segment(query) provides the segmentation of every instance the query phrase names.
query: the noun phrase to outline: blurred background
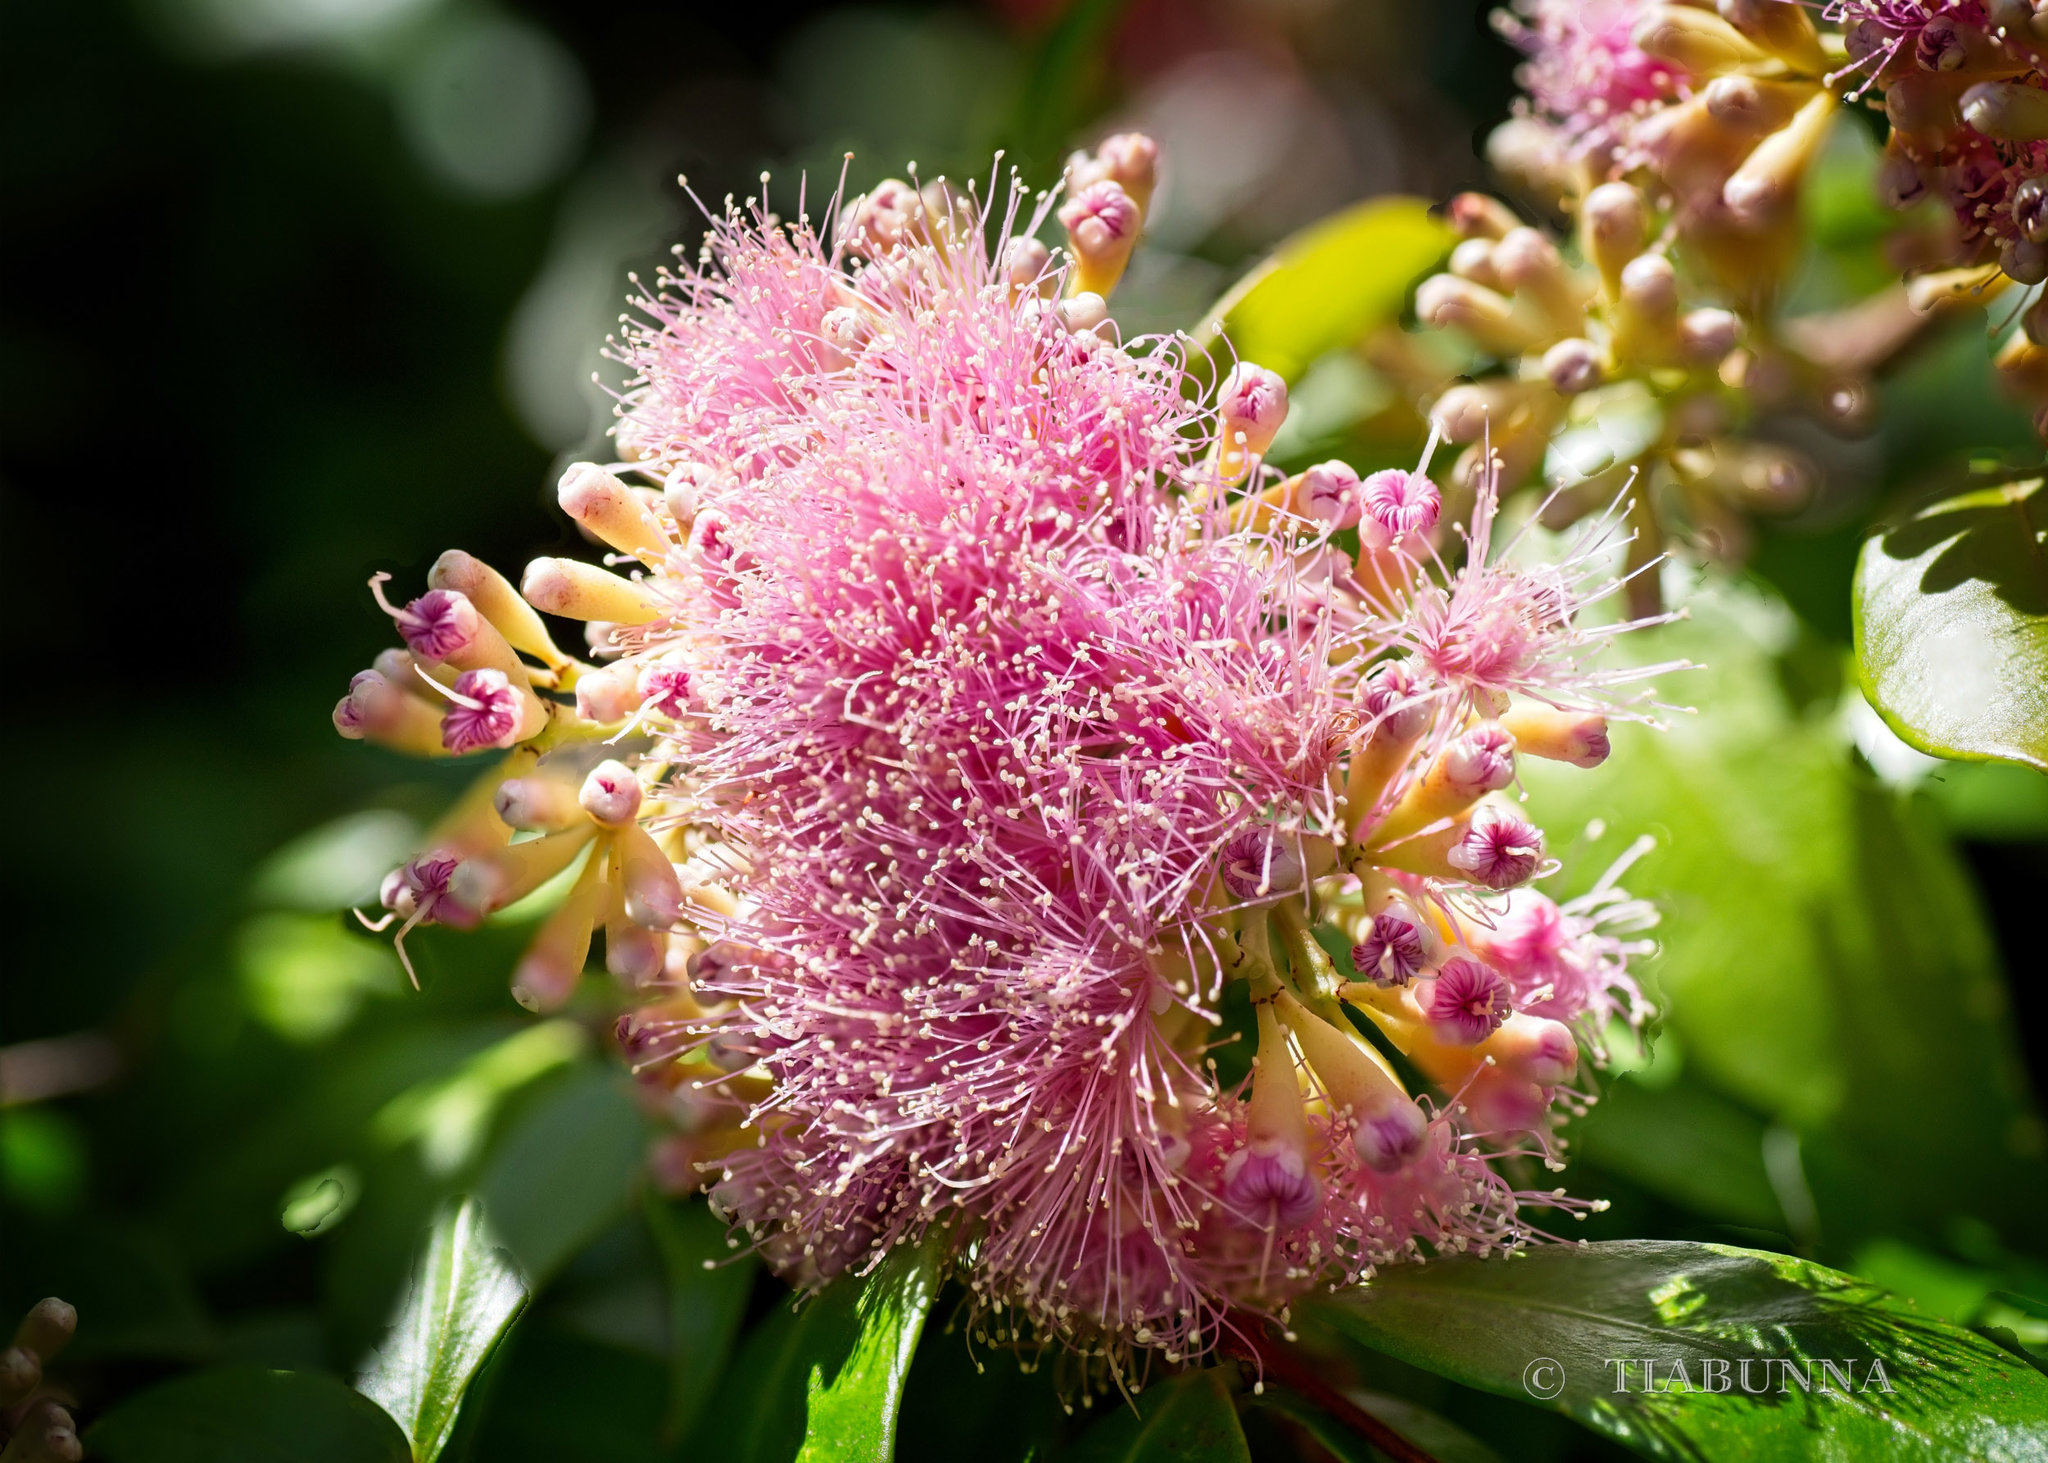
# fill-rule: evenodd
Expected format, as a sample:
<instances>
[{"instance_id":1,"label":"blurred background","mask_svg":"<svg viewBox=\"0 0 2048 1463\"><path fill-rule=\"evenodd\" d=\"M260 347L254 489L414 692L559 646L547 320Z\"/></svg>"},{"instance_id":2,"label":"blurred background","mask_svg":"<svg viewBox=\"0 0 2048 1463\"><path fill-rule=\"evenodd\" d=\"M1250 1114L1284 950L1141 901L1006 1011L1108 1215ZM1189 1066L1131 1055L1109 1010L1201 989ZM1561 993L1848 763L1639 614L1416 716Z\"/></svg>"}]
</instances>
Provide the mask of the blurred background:
<instances>
[{"instance_id":1,"label":"blurred background","mask_svg":"<svg viewBox=\"0 0 2048 1463\"><path fill-rule=\"evenodd\" d=\"M543 1290L463 1425L476 1458L689 1456L736 1320L774 1309L778 1291L740 1264L704 1280L701 1259L724 1250L701 1209L648 1194L641 1162L654 1131L608 1059L604 997L537 1024L505 995L518 929L415 938L424 992L348 917L462 780L333 736L328 709L390 634L363 585L379 569L410 590L441 550L458 545L507 568L576 546L551 498L563 462L603 451L602 346L628 285L698 227L678 175L711 207L772 171L775 207L865 183L903 170L987 177L992 149L1044 186L1069 148L1132 124L1162 140L1169 179L1117 312L1127 331L1187 327L1265 247L1346 202L1395 191L1438 200L1485 181L1476 148L1510 106L1514 57L1469 0L1006 0L938 6L485 3L481 0L0 0L0 595L30 685L6 719L8 956L0 1000L0 1304L61 1292L84 1317L62 1378L86 1415L179 1368L231 1359L348 1374L389 1314L427 1215L447 1192L477 1190ZM1663 845L1629 880L1668 908L1654 979L1670 1019L1578 1131L1574 1190L1614 1200L1578 1237L1676 1236L1782 1249L1859 1271L1952 1318L2048 1330L2002 1296L2048 1296L2048 1138L2032 1096L2048 1076L2048 1006L2037 948L2048 853L2048 781L2017 770L1929 763L1889 737L1845 678L1850 568L1866 522L1964 450L2019 451L2028 428L1991 388L1977 325L1928 342L1887 394L1875 437L1828 450L1831 489L1805 517L1765 531L1747 573L1674 578L1696 613L1669 637L1711 668L1682 693L1704 711L1661 740L1627 739L1607 772L1531 787L1585 882L1645 828ZM904 1456L1013 1455L1063 1425L1044 1383L997 1367L1014 1407L958 1411L971 1366L959 1344L925 1346L908 1405ZM1282 454L1401 460L1418 445L1414 412L1349 354L1301 391ZM1355 1381L1435 1406L1514 1458L1608 1456L1569 1424L1357 1356ZM1819 242L1802 284L1819 302L1867 287L1881 232L1853 135L1810 201Z\"/></svg>"}]
</instances>

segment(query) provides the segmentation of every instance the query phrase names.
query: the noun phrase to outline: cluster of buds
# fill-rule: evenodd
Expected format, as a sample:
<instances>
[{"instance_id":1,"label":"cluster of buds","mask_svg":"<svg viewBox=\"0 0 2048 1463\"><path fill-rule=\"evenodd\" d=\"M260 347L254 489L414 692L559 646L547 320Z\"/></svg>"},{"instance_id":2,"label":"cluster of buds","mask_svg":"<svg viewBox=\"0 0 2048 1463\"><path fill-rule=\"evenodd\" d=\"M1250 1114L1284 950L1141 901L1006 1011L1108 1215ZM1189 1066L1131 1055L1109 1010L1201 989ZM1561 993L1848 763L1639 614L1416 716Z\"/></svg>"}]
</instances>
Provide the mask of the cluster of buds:
<instances>
[{"instance_id":1,"label":"cluster of buds","mask_svg":"<svg viewBox=\"0 0 2048 1463\"><path fill-rule=\"evenodd\" d=\"M0 1352L0 1444L4 1444L4 1457L11 1463L75 1463L84 1456L70 1409L76 1401L48 1384L44 1369L71 1340L78 1319L74 1307L52 1296L31 1307L16 1330L10 1345Z\"/></svg>"},{"instance_id":2,"label":"cluster of buds","mask_svg":"<svg viewBox=\"0 0 2048 1463\"><path fill-rule=\"evenodd\" d=\"M1953 227L1931 261L1949 267L1938 279L1950 291L1988 300L2010 285L2033 286L2048 282L2048 37L2048 18L2029 0L1832 0L1826 14L1845 27L1846 59L1835 78L1853 95L1884 111L1890 128L1878 184L1884 202L1903 210L1930 199L1944 205ZM2022 326L2000 347L1995 361L2010 390L2035 412L2036 429L2048 438L2048 310L2037 299L2020 313Z\"/></svg>"},{"instance_id":3,"label":"cluster of buds","mask_svg":"<svg viewBox=\"0 0 2048 1463\"><path fill-rule=\"evenodd\" d=\"M1053 1337L1123 1374L1134 1351L1183 1362L1214 1347L1234 1307L1277 1313L1302 1292L1438 1253L1515 1247L1538 1237L1528 1207L1582 1215L1587 1202L1510 1181L1558 1158L1557 1117L1584 1102L1579 1053L1646 1011L1626 966L1651 912L1612 886L1561 907L1532 887L1558 868L1514 794L1519 757L1598 765L1621 682L1660 670L1598 671L1591 658L1623 626L1586 624L1579 607L1612 591L1605 515L1562 563L1527 564L1492 543L1499 474L1477 474L1462 556L1438 555L1444 502L1426 467L1361 476L1335 460L1286 477L1264 461L1288 408L1282 379L1248 362L1204 392L1174 338L1120 339L1106 303L1142 226L1157 154L1145 138L1120 137L1070 166L1063 251L1036 242L1057 201L984 206L975 189L884 183L839 211L833 234L729 206L698 256L661 275L614 351L630 368L611 465L578 464L562 479L561 506L627 573L555 558L530 565L519 589L464 554L444 556L422 598L390 610L402 639L336 710L343 733L426 754L503 754L386 888L387 921L468 925L547 886L559 892L512 981L522 1004L545 1011L568 999L602 922L606 964L631 991L618 1041L681 1134L660 1156L672 1184L710 1182L712 1199L791 1282L812 1287L943 1232L999 1338ZM1225 1084L1213 1059L1233 986L1256 1010L1252 1075ZM537 613L586 622L589 657L563 655Z\"/></svg>"},{"instance_id":4,"label":"cluster of buds","mask_svg":"<svg viewBox=\"0 0 2048 1463\"><path fill-rule=\"evenodd\" d=\"M1835 313L1787 317L1778 304L1800 246L1798 199L1802 182L1841 109L1829 83L1837 40L1818 33L1807 10L1784 0L1724 0L1718 7L1637 0L1527 0L1501 24L1530 57L1520 76L1530 96L1489 147L1499 168L1574 224L1566 247L1495 200L1468 194L1453 200L1448 214L1460 237L1446 272L1423 282L1414 305L1423 326L1456 330L1483 360L1474 380L1443 391L1432 363L1386 338L1374 356L1430 404L1434 426L1467 450L1452 479L1463 488L1495 460L1509 488L1543 474L1556 491L1543 510L1548 526L1570 524L1637 483L1632 568L1646 568L1677 538L1709 558L1740 561L1753 538L1749 518L1798 512L1818 491L1818 466L1805 452L1756 434L1758 424L1793 415L1846 435L1867 430L1874 413L1873 375L1963 290L1953 277L1899 288ZM1658 602L1655 576L1644 574L1629 586L1635 611L1648 614Z\"/></svg>"}]
</instances>

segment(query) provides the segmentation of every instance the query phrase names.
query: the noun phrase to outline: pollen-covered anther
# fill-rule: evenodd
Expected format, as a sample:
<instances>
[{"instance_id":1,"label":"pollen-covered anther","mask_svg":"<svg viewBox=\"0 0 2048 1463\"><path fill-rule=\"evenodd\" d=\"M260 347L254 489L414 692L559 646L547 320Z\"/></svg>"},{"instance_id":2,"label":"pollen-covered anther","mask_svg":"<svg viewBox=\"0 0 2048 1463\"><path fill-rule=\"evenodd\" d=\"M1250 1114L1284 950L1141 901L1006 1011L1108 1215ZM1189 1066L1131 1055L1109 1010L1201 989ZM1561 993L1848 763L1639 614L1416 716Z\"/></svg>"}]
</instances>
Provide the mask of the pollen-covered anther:
<instances>
[{"instance_id":1,"label":"pollen-covered anther","mask_svg":"<svg viewBox=\"0 0 2048 1463\"><path fill-rule=\"evenodd\" d=\"M616 828L637 818L643 799L643 788L637 774L622 762L608 759L590 771L577 794L581 806L599 825Z\"/></svg>"},{"instance_id":2,"label":"pollen-covered anther","mask_svg":"<svg viewBox=\"0 0 2048 1463\"><path fill-rule=\"evenodd\" d=\"M1512 993L1505 979L1490 967L1466 955L1450 958L1418 992L1418 1004L1439 1038L1457 1045L1474 1046L1495 1032L1512 1012Z\"/></svg>"},{"instance_id":3,"label":"pollen-covered anther","mask_svg":"<svg viewBox=\"0 0 2048 1463\"><path fill-rule=\"evenodd\" d=\"M670 540L644 500L615 475L592 462L573 463L558 482L558 504L583 530L603 544L651 565L660 564L671 548Z\"/></svg>"},{"instance_id":4,"label":"pollen-covered anther","mask_svg":"<svg viewBox=\"0 0 2048 1463\"><path fill-rule=\"evenodd\" d=\"M1071 293L1090 292L1107 297L1114 289L1130 259L1142 225L1142 212L1119 183L1106 177L1077 191L1060 209L1057 217L1068 232L1068 245L1076 266L1070 286Z\"/></svg>"},{"instance_id":5,"label":"pollen-covered anther","mask_svg":"<svg viewBox=\"0 0 2048 1463\"><path fill-rule=\"evenodd\" d=\"M522 580L521 593L537 609L571 619L607 622L631 626L654 622L667 612L659 600L638 585L598 567L577 560L548 557L530 561Z\"/></svg>"}]
</instances>

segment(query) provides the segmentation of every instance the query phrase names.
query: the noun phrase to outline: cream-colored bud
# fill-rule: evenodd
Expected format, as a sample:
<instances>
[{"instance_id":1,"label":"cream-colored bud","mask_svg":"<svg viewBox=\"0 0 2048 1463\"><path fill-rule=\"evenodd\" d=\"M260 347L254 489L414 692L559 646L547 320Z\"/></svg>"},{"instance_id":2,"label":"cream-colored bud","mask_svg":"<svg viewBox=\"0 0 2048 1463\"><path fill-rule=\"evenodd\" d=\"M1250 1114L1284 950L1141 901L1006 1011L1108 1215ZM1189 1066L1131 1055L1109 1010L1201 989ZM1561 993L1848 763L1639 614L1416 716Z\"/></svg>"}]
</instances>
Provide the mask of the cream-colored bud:
<instances>
[{"instance_id":1,"label":"cream-colored bud","mask_svg":"<svg viewBox=\"0 0 2048 1463\"><path fill-rule=\"evenodd\" d=\"M1621 271L1631 259L1639 256L1648 243L1648 210L1640 191L1626 182L1613 182L1600 185L1587 194L1581 213L1581 234L1583 251L1599 271L1610 295L1618 294Z\"/></svg>"},{"instance_id":2,"label":"cream-colored bud","mask_svg":"<svg viewBox=\"0 0 2048 1463\"><path fill-rule=\"evenodd\" d=\"M1818 76L1830 69L1822 43L1806 7L1795 0L1718 0L1718 13L1752 42L1773 55L1796 73Z\"/></svg>"},{"instance_id":3,"label":"cream-colored bud","mask_svg":"<svg viewBox=\"0 0 2048 1463\"><path fill-rule=\"evenodd\" d=\"M1685 5L1671 4L1652 6L1635 25L1631 34L1632 43L1647 56L1669 62L1696 77L1709 77L1769 60L1768 53L1719 15Z\"/></svg>"},{"instance_id":4,"label":"cream-colored bud","mask_svg":"<svg viewBox=\"0 0 2048 1463\"><path fill-rule=\"evenodd\" d=\"M570 664L570 658L555 646L543 622L503 575L479 559L461 550L448 550L439 557L427 575L429 588L461 592L513 648L534 656L555 670Z\"/></svg>"},{"instance_id":5,"label":"cream-colored bud","mask_svg":"<svg viewBox=\"0 0 2048 1463\"><path fill-rule=\"evenodd\" d=\"M1484 349L1497 356L1509 357L1519 355L1536 343L1537 334L1517 316L1510 302L1498 293L1452 274L1439 274L1426 279L1418 289L1415 300L1416 316L1433 327L1460 329Z\"/></svg>"},{"instance_id":6,"label":"cream-colored bud","mask_svg":"<svg viewBox=\"0 0 2048 1463\"><path fill-rule=\"evenodd\" d=\"M1448 266L1451 273L1491 289L1501 289L1500 277L1494 266L1493 257L1495 240L1482 238L1464 239L1452 250Z\"/></svg>"},{"instance_id":7,"label":"cream-colored bud","mask_svg":"<svg viewBox=\"0 0 2048 1463\"><path fill-rule=\"evenodd\" d=\"M618 478L596 464L584 462L571 465L560 480L557 499L565 512L589 533L608 546L634 556L651 565L661 563L671 545L660 524L639 497Z\"/></svg>"},{"instance_id":8,"label":"cream-colored bud","mask_svg":"<svg viewBox=\"0 0 2048 1463\"><path fill-rule=\"evenodd\" d=\"M1764 222L1790 209L1808 165L1817 154L1835 115L1837 103L1831 93L1817 92L1786 125L1764 138L1725 184L1722 199L1737 219L1749 225Z\"/></svg>"},{"instance_id":9,"label":"cream-colored bud","mask_svg":"<svg viewBox=\"0 0 2048 1463\"><path fill-rule=\"evenodd\" d=\"M565 558L538 558L528 565L522 581L522 595L539 610L572 619L634 625L649 623L662 617L667 612L660 602L640 586L596 566Z\"/></svg>"}]
</instances>

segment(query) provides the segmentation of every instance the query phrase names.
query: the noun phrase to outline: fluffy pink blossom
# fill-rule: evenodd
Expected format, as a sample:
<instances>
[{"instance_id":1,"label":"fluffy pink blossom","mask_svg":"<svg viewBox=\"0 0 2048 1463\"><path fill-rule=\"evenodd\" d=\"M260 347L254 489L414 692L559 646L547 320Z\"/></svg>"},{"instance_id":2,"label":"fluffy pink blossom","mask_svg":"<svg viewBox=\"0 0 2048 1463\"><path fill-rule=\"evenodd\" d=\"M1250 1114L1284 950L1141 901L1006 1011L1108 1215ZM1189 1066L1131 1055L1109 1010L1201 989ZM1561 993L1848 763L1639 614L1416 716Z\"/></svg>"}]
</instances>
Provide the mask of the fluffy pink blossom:
<instances>
[{"instance_id":1,"label":"fluffy pink blossom","mask_svg":"<svg viewBox=\"0 0 2048 1463\"><path fill-rule=\"evenodd\" d=\"M1658 108L1687 94L1689 78L1681 68L1645 54L1631 38L1638 22L1653 8L1652 0L1516 0L1512 10L1495 13L1502 32L1528 57L1516 74L1536 116L1554 127L1568 153L1619 173L1638 162L1631 145L1636 125Z\"/></svg>"}]
</instances>

